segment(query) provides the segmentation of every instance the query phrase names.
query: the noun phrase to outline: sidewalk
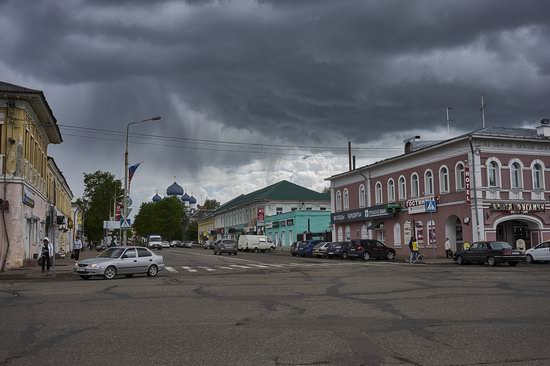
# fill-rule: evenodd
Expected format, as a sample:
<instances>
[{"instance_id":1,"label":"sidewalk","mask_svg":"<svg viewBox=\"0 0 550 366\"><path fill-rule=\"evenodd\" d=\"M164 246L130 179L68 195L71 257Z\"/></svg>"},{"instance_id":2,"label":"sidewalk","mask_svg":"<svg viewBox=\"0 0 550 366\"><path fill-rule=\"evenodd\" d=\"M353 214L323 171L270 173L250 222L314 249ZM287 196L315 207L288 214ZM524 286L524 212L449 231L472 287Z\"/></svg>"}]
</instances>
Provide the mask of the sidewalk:
<instances>
[{"instance_id":1,"label":"sidewalk","mask_svg":"<svg viewBox=\"0 0 550 366\"><path fill-rule=\"evenodd\" d=\"M65 258L61 259L59 258L55 260L55 268L51 268L50 271L42 272L41 268L38 264L36 259L32 265L26 266L16 269L8 270L0 273L0 280L10 280L33 279L39 279L62 278L75 276L73 272L73 268L75 260L70 258L70 253ZM87 250L80 253L80 260L96 257L100 252Z\"/></svg>"}]
</instances>

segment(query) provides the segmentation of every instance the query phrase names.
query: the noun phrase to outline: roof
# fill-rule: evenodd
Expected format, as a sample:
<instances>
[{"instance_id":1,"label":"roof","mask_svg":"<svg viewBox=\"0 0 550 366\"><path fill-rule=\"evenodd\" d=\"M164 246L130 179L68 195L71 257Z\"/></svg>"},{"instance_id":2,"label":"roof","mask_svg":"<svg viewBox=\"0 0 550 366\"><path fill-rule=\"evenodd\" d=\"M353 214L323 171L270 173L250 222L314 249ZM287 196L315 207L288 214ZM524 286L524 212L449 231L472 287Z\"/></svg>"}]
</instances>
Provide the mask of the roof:
<instances>
[{"instance_id":1,"label":"roof","mask_svg":"<svg viewBox=\"0 0 550 366\"><path fill-rule=\"evenodd\" d=\"M182 196L181 200L185 202L190 202L190 196L186 193Z\"/></svg>"},{"instance_id":2,"label":"roof","mask_svg":"<svg viewBox=\"0 0 550 366\"><path fill-rule=\"evenodd\" d=\"M157 202L161 201L162 199L162 197L160 195L156 194L152 197L152 201L156 203Z\"/></svg>"},{"instance_id":3,"label":"roof","mask_svg":"<svg viewBox=\"0 0 550 366\"><path fill-rule=\"evenodd\" d=\"M166 194L170 196L179 195L183 195L184 193L183 187L182 187L178 184L175 182L167 188L166 193Z\"/></svg>"},{"instance_id":4,"label":"roof","mask_svg":"<svg viewBox=\"0 0 550 366\"><path fill-rule=\"evenodd\" d=\"M196 204L197 202L196 198L193 196L191 196L189 200L190 203L192 204Z\"/></svg>"},{"instance_id":5,"label":"roof","mask_svg":"<svg viewBox=\"0 0 550 366\"><path fill-rule=\"evenodd\" d=\"M254 202L271 200L276 201L330 201L330 193L320 193L285 180L279 182L261 189L245 195L241 195L220 206L220 207L213 212L216 213L227 210Z\"/></svg>"},{"instance_id":6,"label":"roof","mask_svg":"<svg viewBox=\"0 0 550 366\"><path fill-rule=\"evenodd\" d=\"M548 141L548 138L544 136L538 136L536 128L495 127L487 127L472 131L446 140L436 141L418 141L412 142L412 148L411 152L402 154L388 158L357 168L356 170L360 170L365 168L372 167L408 156L425 150L472 137L491 138L508 138L532 140ZM355 169L337 174L325 179L325 180L329 180L342 177L351 174L355 173Z\"/></svg>"},{"instance_id":7,"label":"roof","mask_svg":"<svg viewBox=\"0 0 550 366\"><path fill-rule=\"evenodd\" d=\"M65 176L64 176L62 171L59 168L53 157L49 156L47 158L48 162L52 164L56 171L59 175L62 180L62 183L64 183L71 197L71 199L74 198L74 195L67 182Z\"/></svg>"},{"instance_id":8,"label":"roof","mask_svg":"<svg viewBox=\"0 0 550 366\"><path fill-rule=\"evenodd\" d=\"M202 210L200 209L190 215L190 218L197 220L202 220L207 218L211 216L213 212L213 210Z\"/></svg>"},{"instance_id":9,"label":"roof","mask_svg":"<svg viewBox=\"0 0 550 366\"><path fill-rule=\"evenodd\" d=\"M44 125L47 135L51 143L59 143L63 142L57 121L42 91L28 88L5 82L0 81L0 98L25 100L30 103L33 109L43 125Z\"/></svg>"}]
</instances>

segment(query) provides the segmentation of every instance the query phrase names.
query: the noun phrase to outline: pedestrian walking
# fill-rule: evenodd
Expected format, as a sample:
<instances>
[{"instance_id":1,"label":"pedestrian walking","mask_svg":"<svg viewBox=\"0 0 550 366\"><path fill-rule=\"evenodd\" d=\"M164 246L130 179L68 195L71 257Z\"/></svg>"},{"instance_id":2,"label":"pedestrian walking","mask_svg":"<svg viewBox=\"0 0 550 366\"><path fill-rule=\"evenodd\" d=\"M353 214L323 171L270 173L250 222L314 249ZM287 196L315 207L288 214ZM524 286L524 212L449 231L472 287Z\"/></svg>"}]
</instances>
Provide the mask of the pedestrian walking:
<instances>
[{"instance_id":1,"label":"pedestrian walking","mask_svg":"<svg viewBox=\"0 0 550 366\"><path fill-rule=\"evenodd\" d=\"M453 257L453 253L451 249L451 246L449 238L446 238L445 245L446 258L451 258Z\"/></svg>"},{"instance_id":2,"label":"pedestrian walking","mask_svg":"<svg viewBox=\"0 0 550 366\"><path fill-rule=\"evenodd\" d=\"M411 246L412 254L411 263L417 263L418 259L419 249L418 243L415 237L414 236L411 240Z\"/></svg>"},{"instance_id":3,"label":"pedestrian walking","mask_svg":"<svg viewBox=\"0 0 550 366\"><path fill-rule=\"evenodd\" d=\"M82 242L79 237L80 236L77 236L73 244L73 254L75 261L78 261L79 259L80 252L83 246Z\"/></svg>"},{"instance_id":4,"label":"pedestrian walking","mask_svg":"<svg viewBox=\"0 0 550 366\"><path fill-rule=\"evenodd\" d=\"M45 272L45 270L49 271L51 266L51 262L53 258L53 247L51 243L50 242L48 237L43 238L43 243L41 247L40 258L40 263L42 270L42 272Z\"/></svg>"},{"instance_id":5,"label":"pedestrian walking","mask_svg":"<svg viewBox=\"0 0 550 366\"><path fill-rule=\"evenodd\" d=\"M412 236L408 244L410 252L409 258L409 262L412 263L413 261L413 241L417 240L413 237Z\"/></svg>"}]
</instances>

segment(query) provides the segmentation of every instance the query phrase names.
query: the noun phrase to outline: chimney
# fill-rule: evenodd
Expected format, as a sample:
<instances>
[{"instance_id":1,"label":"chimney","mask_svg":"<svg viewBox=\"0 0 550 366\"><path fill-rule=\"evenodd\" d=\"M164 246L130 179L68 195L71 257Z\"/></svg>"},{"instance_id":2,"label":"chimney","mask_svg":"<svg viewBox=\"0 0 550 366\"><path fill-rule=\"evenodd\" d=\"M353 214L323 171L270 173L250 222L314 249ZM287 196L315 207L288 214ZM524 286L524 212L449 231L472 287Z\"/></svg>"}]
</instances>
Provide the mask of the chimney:
<instances>
[{"instance_id":1,"label":"chimney","mask_svg":"<svg viewBox=\"0 0 550 366\"><path fill-rule=\"evenodd\" d=\"M540 125L536 127L537 135L538 136L543 136L547 138L550 138L550 118L545 118L540 120Z\"/></svg>"},{"instance_id":2,"label":"chimney","mask_svg":"<svg viewBox=\"0 0 550 366\"><path fill-rule=\"evenodd\" d=\"M405 143L404 149L404 153L407 154L412 152L413 150L414 152L414 147L413 143L421 138L417 135L404 140L403 142Z\"/></svg>"}]
</instances>

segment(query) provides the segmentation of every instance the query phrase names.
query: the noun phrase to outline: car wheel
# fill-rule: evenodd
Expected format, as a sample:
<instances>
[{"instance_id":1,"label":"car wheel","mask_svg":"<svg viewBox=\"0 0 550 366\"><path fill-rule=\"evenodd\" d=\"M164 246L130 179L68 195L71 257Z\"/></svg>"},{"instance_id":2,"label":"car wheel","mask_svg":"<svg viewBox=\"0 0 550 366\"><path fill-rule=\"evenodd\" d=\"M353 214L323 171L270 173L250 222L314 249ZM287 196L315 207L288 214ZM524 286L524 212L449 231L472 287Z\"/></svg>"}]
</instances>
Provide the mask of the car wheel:
<instances>
[{"instance_id":1,"label":"car wheel","mask_svg":"<svg viewBox=\"0 0 550 366\"><path fill-rule=\"evenodd\" d=\"M258 253L259 251L257 247L256 246L253 250L254 253Z\"/></svg>"},{"instance_id":2,"label":"car wheel","mask_svg":"<svg viewBox=\"0 0 550 366\"><path fill-rule=\"evenodd\" d=\"M497 264L495 258L493 257L488 257L487 260L488 265L491 266L495 266Z\"/></svg>"},{"instance_id":3,"label":"car wheel","mask_svg":"<svg viewBox=\"0 0 550 366\"><path fill-rule=\"evenodd\" d=\"M84 280L89 280L91 277L92 276L86 275L80 275L80 277Z\"/></svg>"},{"instance_id":4,"label":"car wheel","mask_svg":"<svg viewBox=\"0 0 550 366\"><path fill-rule=\"evenodd\" d=\"M329 255L327 256L329 259L333 259L333 255Z\"/></svg>"},{"instance_id":5,"label":"car wheel","mask_svg":"<svg viewBox=\"0 0 550 366\"><path fill-rule=\"evenodd\" d=\"M237 254L237 252L232 253L236 256Z\"/></svg>"},{"instance_id":6,"label":"car wheel","mask_svg":"<svg viewBox=\"0 0 550 366\"><path fill-rule=\"evenodd\" d=\"M387 259L390 260L394 260L395 258L395 253L391 251L389 251L386 256Z\"/></svg>"},{"instance_id":7,"label":"car wheel","mask_svg":"<svg viewBox=\"0 0 550 366\"><path fill-rule=\"evenodd\" d=\"M132 274L126 274L124 275L128 278L130 278L134 275Z\"/></svg>"},{"instance_id":8,"label":"car wheel","mask_svg":"<svg viewBox=\"0 0 550 366\"><path fill-rule=\"evenodd\" d=\"M291 252L292 256L296 256L296 253L292 253Z\"/></svg>"},{"instance_id":9,"label":"car wheel","mask_svg":"<svg viewBox=\"0 0 550 366\"><path fill-rule=\"evenodd\" d=\"M465 263L465 262L462 256L458 256L457 259L457 263L460 265L464 265Z\"/></svg>"},{"instance_id":10,"label":"car wheel","mask_svg":"<svg viewBox=\"0 0 550 366\"><path fill-rule=\"evenodd\" d=\"M147 272L147 276L150 277L155 277L158 273L158 267L155 265L151 265L148 270Z\"/></svg>"},{"instance_id":11,"label":"car wheel","mask_svg":"<svg viewBox=\"0 0 550 366\"><path fill-rule=\"evenodd\" d=\"M363 256L363 260L368 261L370 258L370 254L366 251L364 251Z\"/></svg>"},{"instance_id":12,"label":"car wheel","mask_svg":"<svg viewBox=\"0 0 550 366\"><path fill-rule=\"evenodd\" d=\"M107 267L104 273L104 278L108 280L112 279L116 276L117 272L115 267L114 266L111 266Z\"/></svg>"},{"instance_id":13,"label":"car wheel","mask_svg":"<svg viewBox=\"0 0 550 366\"><path fill-rule=\"evenodd\" d=\"M519 263L517 262L509 262L507 263L511 266L515 266Z\"/></svg>"},{"instance_id":14,"label":"car wheel","mask_svg":"<svg viewBox=\"0 0 550 366\"><path fill-rule=\"evenodd\" d=\"M342 259L348 259L348 255L347 252L343 252L342 255Z\"/></svg>"},{"instance_id":15,"label":"car wheel","mask_svg":"<svg viewBox=\"0 0 550 366\"><path fill-rule=\"evenodd\" d=\"M531 254L528 254L526 257L526 262L530 264L533 264L534 263L534 259Z\"/></svg>"}]
</instances>

